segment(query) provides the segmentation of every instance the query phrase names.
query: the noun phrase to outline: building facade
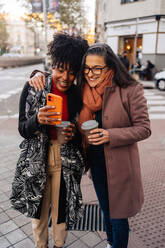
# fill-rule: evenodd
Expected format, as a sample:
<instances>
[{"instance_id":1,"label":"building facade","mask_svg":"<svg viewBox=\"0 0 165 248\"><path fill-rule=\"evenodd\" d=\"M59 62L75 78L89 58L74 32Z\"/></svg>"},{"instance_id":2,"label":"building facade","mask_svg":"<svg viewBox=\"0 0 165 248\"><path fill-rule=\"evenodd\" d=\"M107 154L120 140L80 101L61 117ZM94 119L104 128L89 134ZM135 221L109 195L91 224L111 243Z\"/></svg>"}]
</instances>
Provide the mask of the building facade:
<instances>
[{"instance_id":1,"label":"building facade","mask_svg":"<svg viewBox=\"0 0 165 248\"><path fill-rule=\"evenodd\" d=\"M18 19L14 19L9 16L6 21L7 33L9 34L8 39L8 51L21 54L25 56L33 56L39 54L37 55L41 55L44 51L44 38L42 29L38 27L35 28L35 30L30 29L24 21L25 20Z\"/></svg>"},{"instance_id":2,"label":"building facade","mask_svg":"<svg viewBox=\"0 0 165 248\"><path fill-rule=\"evenodd\" d=\"M156 65L157 69L161 69L165 68L165 0L96 0L96 41L102 41L108 43L116 54L120 54L125 51L127 52L129 59L132 64L134 63L138 55L142 62L142 63L146 63L146 60L149 60Z\"/></svg>"}]
</instances>

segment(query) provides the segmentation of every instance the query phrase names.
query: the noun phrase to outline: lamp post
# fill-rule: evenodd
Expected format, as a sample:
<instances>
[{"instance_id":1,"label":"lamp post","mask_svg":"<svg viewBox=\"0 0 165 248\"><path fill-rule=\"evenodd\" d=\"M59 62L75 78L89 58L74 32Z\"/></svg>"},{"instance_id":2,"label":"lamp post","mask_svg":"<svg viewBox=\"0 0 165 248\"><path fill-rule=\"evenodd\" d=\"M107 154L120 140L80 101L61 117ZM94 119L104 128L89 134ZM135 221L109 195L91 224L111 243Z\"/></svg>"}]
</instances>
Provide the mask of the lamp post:
<instances>
[{"instance_id":1,"label":"lamp post","mask_svg":"<svg viewBox=\"0 0 165 248\"><path fill-rule=\"evenodd\" d=\"M46 53L47 55L47 11L46 4L46 0L42 0L43 4L43 10L44 20L44 24L45 38L44 51L45 49L45 68L46 68L48 60Z\"/></svg>"},{"instance_id":2,"label":"lamp post","mask_svg":"<svg viewBox=\"0 0 165 248\"><path fill-rule=\"evenodd\" d=\"M133 69L133 73L135 73L136 58L137 46L138 33L138 29L139 19L137 16L136 21L135 33L134 46L134 60Z\"/></svg>"}]
</instances>

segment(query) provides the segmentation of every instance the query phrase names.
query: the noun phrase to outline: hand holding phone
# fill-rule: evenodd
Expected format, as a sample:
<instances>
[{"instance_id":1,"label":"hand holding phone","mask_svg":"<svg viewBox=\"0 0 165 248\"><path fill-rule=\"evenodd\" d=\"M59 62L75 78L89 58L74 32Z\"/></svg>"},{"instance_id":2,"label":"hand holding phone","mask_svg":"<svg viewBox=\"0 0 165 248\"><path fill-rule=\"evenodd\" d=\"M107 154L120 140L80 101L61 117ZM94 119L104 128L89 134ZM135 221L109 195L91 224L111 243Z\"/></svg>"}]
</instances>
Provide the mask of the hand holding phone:
<instances>
[{"instance_id":1,"label":"hand holding phone","mask_svg":"<svg viewBox=\"0 0 165 248\"><path fill-rule=\"evenodd\" d=\"M47 105L48 107L52 107L54 108L50 108L46 111L50 112L50 115L47 117L51 120L48 121L52 124L51 125L61 124L62 118L62 101L63 101L62 97L51 93L48 93L47 96ZM57 112L58 114L57 116L54 112Z\"/></svg>"},{"instance_id":2,"label":"hand holding phone","mask_svg":"<svg viewBox=\"0 0 165 248\"><path fill-rule=\"evenodd\" d=\"M53 106L45 106L41 108L40 108L37 115L37 120L39 124L46 125L55 125L52 123L57 122L61 121L61 120L60 116L59 118L60 114L61 113L56 112L55 107ZM55 118L52 116L56 116ZM51 119L50 117L51 115Z\"/></svg>"}]
</instances>

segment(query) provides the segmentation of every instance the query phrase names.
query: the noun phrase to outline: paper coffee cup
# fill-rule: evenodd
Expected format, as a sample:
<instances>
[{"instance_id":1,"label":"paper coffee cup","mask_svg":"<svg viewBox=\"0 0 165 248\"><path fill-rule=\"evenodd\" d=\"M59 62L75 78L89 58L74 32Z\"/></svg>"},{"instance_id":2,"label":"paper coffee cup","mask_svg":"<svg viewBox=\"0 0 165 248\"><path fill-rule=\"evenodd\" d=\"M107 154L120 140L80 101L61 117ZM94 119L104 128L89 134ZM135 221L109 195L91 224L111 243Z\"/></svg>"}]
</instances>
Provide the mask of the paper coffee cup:
<instances>
[{"instance_id":1,"label":"paper coffee cup","mask_svg":"<svg viewBox=\"0 0 165 248\"><path fill-rule=\"evenodd\" d=\"M89 140L88 139L89 134L90 136L90 131L98 127L98 122L95 120L91 120L87 121L83 123L82 122L81 128L84 132L84 134L85 134L89 144L90 144Z\"/></svg>"},{"instance_id":2,"label":"paper coffee cup","mask_svg":"<svg viewBox=\"0 0 165 248\"><path fill-rule=\"evenodd\" d=\"M57 141L61 144L67 143L67 140L65 140L65 136L66 138L65 134L62 133L64 128L66 127L71 123L68 121L62 121L61 124L57 125L56 126Z\"/></svg>"}]
</instances>

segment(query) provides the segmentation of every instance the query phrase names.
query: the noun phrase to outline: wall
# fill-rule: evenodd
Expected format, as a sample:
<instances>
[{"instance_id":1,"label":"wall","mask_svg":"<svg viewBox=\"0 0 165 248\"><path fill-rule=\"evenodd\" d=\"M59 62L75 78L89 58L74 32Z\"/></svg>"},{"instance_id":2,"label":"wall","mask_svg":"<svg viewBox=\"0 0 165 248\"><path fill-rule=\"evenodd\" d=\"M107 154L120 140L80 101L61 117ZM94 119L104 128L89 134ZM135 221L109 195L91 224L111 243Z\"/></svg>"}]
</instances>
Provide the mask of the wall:
<instances>
[{"instance_id":1,"label":"wall","mask_svg":"<svg viewBox=\"0 0 165 248\"><path fill-rule=\"evenodd\" d=\"M163 0L142 0L140 1L123 4L122 5L120 0L109 0L111 1L106 1L106 8L108 11L107 10L105 14L104 12L104 18L105 22L112 21L114 21L128 19L142 16L146 16L158 14L159 14L161 10L163 14L162 6L165 10L164 3L165 1Z\"/></svg>"}]
</instances>

